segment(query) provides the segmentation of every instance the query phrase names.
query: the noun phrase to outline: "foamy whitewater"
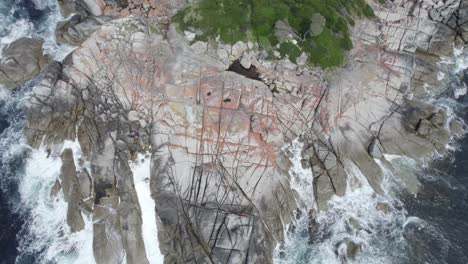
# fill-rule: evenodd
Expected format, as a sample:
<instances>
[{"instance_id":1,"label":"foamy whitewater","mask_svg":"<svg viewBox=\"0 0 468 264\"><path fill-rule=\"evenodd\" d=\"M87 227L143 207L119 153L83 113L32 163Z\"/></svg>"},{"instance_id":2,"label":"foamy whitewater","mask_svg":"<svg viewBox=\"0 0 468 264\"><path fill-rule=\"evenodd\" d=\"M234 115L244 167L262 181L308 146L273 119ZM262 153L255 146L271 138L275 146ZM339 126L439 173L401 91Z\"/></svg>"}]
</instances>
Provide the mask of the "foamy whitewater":
<instances>
[{"instance_id":1,"label":"foamy whitewater","mask_svg":"<svg viewBox=\"0 0 468 264\"><path fill-rule=\"evenodd\" d=\"M143 238L147 257L150 264L163 264L164 258L159 249L159 244L157 234L157 229L155 207L155 202L151 196L150 185L150 160L149 156L142 155L140 154L136 161L130 163L133 174L135 187L141 209L143 222L142 227Z\"/></svg>"},{"instance_id":2,"label":"foamy whitewater","mask_svg":"<svg viewBox=\"0 0 468 264\"><path fill-rule=\"evenodd\" d=\"M36 0L32 1L24 0L2 0L0 3L0 57L2 48L12 42L22 37L36 37L44 40L44 52L49 55L54 59L60 61L76 47L66 45L57 45L55 37L55 30L58 22L65 19L60 12L57 0Z\"/></svg>"},{"instance_id":3,"label":"foamy whitewater","mask_svg":"<svg viewBox=\"0 0 468 264\"><path fill-rule=\"evenodd\" d=\"M415 259L424 263L430 263L419 258L413 258L412 251L408 251L411 246L406 236L413 236L418 246L424 245L423 236L418 237L418 232L429 234L436 244L441 246L441 254L448 254L450 247L463 252L463 248L448 241L439 227L435 226L420 218L409 215L400 199L403 193L417 193L421 185L418 178L426 179L433 176L429 174L419 173L431 160L420 160L416 161L403 156L384 155L394 168L393 172L388 170L380 161L376 160L385 173L382 185L384 191L384 195L377 195L369 184L366 178L356 165L349 161L344 161L346 174L348 175L346 193L343 197L333 197L329 203L329 209L318 213L315 217L316 222L310 223L309 218L309 211L314 208L315 203L310 182L313 177L310 171L302 168L301 161L302 144L296 139L291 145L285 148L292 164L290 172L291 178L291 185L300 197L300 211L295 222L285 227L286 232L285 241L276 249L275 264L314 264L373 263L377 264L396 263L414 263ZM440 62L452 68L452 76L459 76L468 66L468 52L462 50L455 50L456 58ZM432 98L428 100L447 111L448 117L447 125L456 115L454 109L460 107L460 103L449 97L445 96L437 99ZM450 86L452 95L455 99L466 94L466 84L456 81ZM347 244L351 241L360 247L360 252L354 259L346 257ZM456 150L456 138L447 146L450 151ZM431 259L431 263L448 263L440 259ZM423 249L430 253L433 249L428 246ZM318 224L318 232L311 232ZM436 152L434 158L440 158Z\"/></svg>"},{"instance_id":4,"label":"foamy whitewater","mask_svg":"<svg viewBox=\"0 0 468 264\"><path fill-rule=\"evenodd\" d=\"M52 153L49 158L46 148L40 148L36 150L32 150L26 162L25 170L19 185L19 191L22 203L22 207L30 212L30 221L27 222L27 239L23 239L20 244L20 251L22 255L29 254L37 255L40 252L37 263L47 263L82 264L95 263L92 248L93 235L91 218L83 214L85 222L85 226L84 230L74 233L70 232L67 222L67 205L61 191L56 198L50 197L51 188L59 177L60 170L62 163L59 154L66 148L72 148L74 155L76 168L80 168L78 160L81 156L81 151L78 142L66 141L61 147L57 147L57 153Z\"/></svg>"},{"instance_id":5,"label":"foamy whitewater","mask_svg":"<svg viewBox=\"0 0 468 264\"><path fill-rule=\"evenodd\" d=\"M286 227L287 232L285 242L278 247L275 262L280 264L311 263L342 264L345 258L347 241L351 241L361 246L363 253L349 263L400 263L402 257L399 250L404 248L403 228L406 221L405 211L394 209L402 206L394 199L390 193L380 196L376 196L373 190L360 170L351 162L345 162L346 173L349 177L346 189L346 195L342 197L334 197L329 203L329 211L321 212L316 215L316 222L319 226L319 230L311 236L309 230L309 216L308 211L314 207L312 187L311 181L312 177L310 169L303 169L301 163L302 144L296 139L288 149L291 154L290 159L293 165L290 173L293 179L292 186L302 199L310 203L301 209L301 214L293 225ZM385 189L391 191L393 187L392 176L388 170L385 174L383 185ZM390 208L387 212L377 210L378 206ZM302 184L299 188L296 183Z\"/></svg>"}]
</instances>

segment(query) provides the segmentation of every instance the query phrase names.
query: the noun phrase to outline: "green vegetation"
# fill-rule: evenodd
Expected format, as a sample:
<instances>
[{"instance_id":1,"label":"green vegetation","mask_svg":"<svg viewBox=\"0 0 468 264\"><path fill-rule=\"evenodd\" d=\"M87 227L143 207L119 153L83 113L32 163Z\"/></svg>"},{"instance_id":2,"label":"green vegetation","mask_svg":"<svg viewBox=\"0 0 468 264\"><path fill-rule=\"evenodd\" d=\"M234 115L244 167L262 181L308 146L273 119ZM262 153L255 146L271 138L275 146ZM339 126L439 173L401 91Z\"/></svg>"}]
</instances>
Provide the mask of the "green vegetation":
<instances>
[{"instance_id":1,"label":"green vegetation","mask_svg":"<svg viewBox=\"0 0 468 264\"><path fill-rule=\"evenodd\" d=\"M291 42L287 41L280 44L279 52L282 57L288 56L291 62L297 63L296 62L297 58L301 55L301 50L298 46Z\"/></svg>"},{"instance_id":2,"label":"green vegetation","mask_svg":"<svg viewBox=\"0 0 468 264\"><path fill-rule=\"evenodd\" d=\"M344 52L352 48L349 26L355 25L352 16L363 17L374 17L373 10L362 0L197 0L174 16L174 21L178 23L182 30L188 30L198 33L195 41L200 40L206 41L218 37L225 43L233 44L239 41L256 41L261 48L272 52L279 43L280 56L288 56L293 63L303 50L310 55L310 63L327 68L340 65L344 60ZM297 44L285 39L278 39L278 34L275 35L275 25L278 21L284 21L288 24L296 39ZM311 34L311 19L314 14L320 14L324 19L324 24L318 34Z\"/></svg>"}]
</instances>

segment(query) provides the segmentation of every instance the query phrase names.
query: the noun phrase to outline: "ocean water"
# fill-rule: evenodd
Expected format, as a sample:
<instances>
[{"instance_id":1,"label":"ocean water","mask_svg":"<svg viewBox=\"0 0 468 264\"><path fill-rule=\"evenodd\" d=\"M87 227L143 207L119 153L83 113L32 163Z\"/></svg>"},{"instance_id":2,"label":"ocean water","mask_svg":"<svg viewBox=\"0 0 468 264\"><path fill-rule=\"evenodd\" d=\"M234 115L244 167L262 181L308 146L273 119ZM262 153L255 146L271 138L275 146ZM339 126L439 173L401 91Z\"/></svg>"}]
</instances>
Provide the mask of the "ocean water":
<instances>
[{"instance_id":1,"label":"ocean water","mask_svg":"<svg viewBox=\"0 0 468 264\"><path fill-rule=\"evenodd\" d=\"M300 161L301 142L295 141L285 149L294 165L290 172L293 177L292 186L300 194L298 198L303 206L295 224L285 227L286 241L277 247L276 263L285 264L381 263L424 264L467 264L468 258L468 138L456 140L451 144L452 152L448 157L436 160L433 164L414 170L414 162L403 157L392 157L392 162L400 168L398 176L386 170L384 182L385 195L375 196L371 187L367 185L362 172L352 164L347 164L347 172L351 176L347 184L347 193L344 197L332 199L329 211L316 214L316 223L309 223L306 216L313 207L311 180L313 176L308 170L302 169ZM57 177L61 164L58 154L65 147L72 148L77 159L81 154L77 142L67 141L50 156L44 148L33 150L27 144L23 136L24 118L21 110L22 98L41 77L41 75L14 92L0 88L0 264L63 263L94 263L92 252L92 219L84 216L86 226L83 231L71 234L66 223L66 204L61 196L52 200L49 195L50 188ZM45 52L57 59L63 58L72 48L57 46L53 34L56 22L64 18L58 12L56 0L0 0L0 48L20 37L29 36L41 37L46 41ZM142 212L144 241L148 258L151 264L162 263L162 256L158 249L156 218L153 201L150 195L148 179L150 170L148 157L140 156L131 166ZM443 98L433 99L442 106L446 106L468 123L468 99L466 86L455 83ZM420 192L416 197L403 188L400 181L400 174L412 175L420 181ZM455 75L468 66L467 52L460 51L456 60L449 62L458 65ZM346 259L346 243L351 241L360 246L361 252L353 259Z\"/></svg>"},{"instance_id":2,"label":"ocean water","mask_svg":"<svg viewBox=\"0 0 468 264\"><path fill-rule=\"evenodd\" d=\"M26 236L31 217L31 211L25 206L20 193L21 186L27 161L31 151L27 145L22 133L24 122L21 106L24 95L40 78L39 77L26 84L20 89L12 92L0 87L0 249L0 264L13 264L21 254L20 247ZM0 57L2 48L20 37L33 36L43 36L51 54L54 49L52 43L56 41L51 37L56 21L60 16L57 11L55 1L42 1L40 6L29 0L1 0L0 5ZM37 263L35 253L22 263Z\"/></svg>"}]
</instances>

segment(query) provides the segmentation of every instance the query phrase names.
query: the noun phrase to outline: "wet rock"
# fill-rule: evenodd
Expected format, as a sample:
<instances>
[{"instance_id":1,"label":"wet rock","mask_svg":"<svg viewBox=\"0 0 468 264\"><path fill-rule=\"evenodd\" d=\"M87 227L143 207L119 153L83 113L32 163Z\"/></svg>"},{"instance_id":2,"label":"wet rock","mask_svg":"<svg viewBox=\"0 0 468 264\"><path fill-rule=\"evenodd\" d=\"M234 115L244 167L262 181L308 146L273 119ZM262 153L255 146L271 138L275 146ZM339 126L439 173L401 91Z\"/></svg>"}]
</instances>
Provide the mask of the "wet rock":
<instances>
[{"instance_id":1,"label":"wet rock","mask_svg":"<svg viewBox=\"0 0 468 264\"><path fill-rule=\"evenodd\" d=\"M64 197L67 202L71 202L71 197L74 191L74 184L77 180L76 175L76 169L74 161L73 153L72 149L68 148L63 151L61 155L62 164L59 177L61 182L62 189L64 194Z\"/></svg>"},{"instance_id":2,"label":"wet rock","mask_svg":"<svg viewBox=\"0 0 468 264\"><path fill-rule=\"evenodd\" d=\"M349 240L348 242L347 240L346 254L347 258L354 259L355 259L358 254L362 251L362 248L360 244L356 243L353 241Z\"/></svg>"},{"instance_id":3,"label":"wet rock","mask_svg":"<svg viewBox=\"0 0 468 264\"><path fill-rule=\"evenodd\" d=\"M390 209L390 206L388 204L384 203L379 203L376 205L376 209L384 213L384 214L388 214Z\"/></svg>"},{"instance_id":4,"label":"wet rock","mask_svg":"<svg viewBox=\"0 0 468 264\"><path fill-rule=\"evenodd\" d=\"M0 60L0 83L10 88L14 88L19 85L20 85L26 81L31 79L45 69L49 59L43 53L42 47L44 42L41 40L30 38L21 38L14 41L4 48L2 52L2 57Z\"/></svg>"},{"instance_id":5,"label":"wet rock","mask_svg":"<svg viewBox=\"0 0 468 264\"><path fill-rule=\"evenodd\" d=\"M336 245L335 253L344 263L348 260L354 260L358 254L362 251L362 246L358 243L349 238L347 238L337 244Z\"/></svg>"},{"instance_id":6,"label":"wet rock","mask_svg":"<svg viewBox=\"0 0 468 264\"><path fill-rule=\"evenodd\" d=\"M243 55L240 61L241 66L247 70L249 70L252 64L251 59L247 56Z\"/></svg>"},{"instance_id":7,"label":"wet rock","mask_svg":"<svg viewBox=\"0 0 468 264\"><path fill-rule=\"evenodd\" d=\"M356 218L352 217L351 216L348 220L350 226L355 229L358 230L362 230L363 228L362 226Z\"/></svg>"},{"instance_id":8,"label":"wet rock","mask_svg":"<svg viewBox=\"0 0 468 264\"><path fill-rule=\"evenodd\" d=\"M110 194L109 196L103 197L99 200L99 204L96 205L94 210L93 225L93 253L96 263L103 264L123 263L125 256L125 251L122 242L122 236L120 232L120 221L118 217L115 217L115 209L118 205L118 196Z\"/></svg>"},{"instance_id":9,"label":"wet rock","mask_svg":"<svg viewBox=\"0 0 468 264\"><path fill-rule=\"evenodd\" d=\"M451 133L452 133L460 137L465 133L465 127L464 123L460 120L454 119L456 120L451 121L449 125L449 126Z\"/></svg>"},{"instance_id":10,"label":"wet rock","mask_svg":"<svg viewBox=\"0 0 468 264\"><path fill-rule=\"evenodd\" d=\"M66 18L70 15L75 12L76 8L75 1L73 0L58 0L59 8L60 6L60 11L63 17Z\"/></svg>"},{"instance_id":11,"label":"wet rock","mask_svg":"<svg viewBox=\"0 0 468 264\"><path fill-rule=\"evenodd\" d=\"M84 228L84 221L81 214L80 205L81 198L79 182L76 174L76 170L73 153L72 149L68 148L62 152L61 156L62 164L59 177L61 181L61 184L65 200L68 202L67 215L67 222L70 228L71 232L78 232Z\"/></svg>"},{"instance_id":12,"label":"wet rock","mask_svg":"<svg viewBox=\"0 0 468 264\"><path fill-rule=\"evenodd\" d=\"M72 191L70 197L70 201L68 202L67 215L67 222L70 228L71 232L76 232L80 231L84 229L84 221L81 212L80 205L81 197L79 189L79 184L75 181L72 186Z\"/></svg>"},{"instance_id":13,"label":"wet rock","mask_svg":"<svg viewBox=\"0 0 468 264\"><path fill-rule=\"evenodd\" d=\"M447 115L446 111L440 109L432 115L429 120L430 120L432 124L438 128L443 128L445 125L447 121Z\"/></svg>"},{"instance_id":14,"label":"wet rock","mask_svg":"<svg viewBox=\"0 0 468 264\"><path fill-rule=\"evenodd\" d=\"M56 197L59 193L61 189L61 185L59 180L57 179L51 189L49 195L51 199Z\"/></svg>"}]
</instances>

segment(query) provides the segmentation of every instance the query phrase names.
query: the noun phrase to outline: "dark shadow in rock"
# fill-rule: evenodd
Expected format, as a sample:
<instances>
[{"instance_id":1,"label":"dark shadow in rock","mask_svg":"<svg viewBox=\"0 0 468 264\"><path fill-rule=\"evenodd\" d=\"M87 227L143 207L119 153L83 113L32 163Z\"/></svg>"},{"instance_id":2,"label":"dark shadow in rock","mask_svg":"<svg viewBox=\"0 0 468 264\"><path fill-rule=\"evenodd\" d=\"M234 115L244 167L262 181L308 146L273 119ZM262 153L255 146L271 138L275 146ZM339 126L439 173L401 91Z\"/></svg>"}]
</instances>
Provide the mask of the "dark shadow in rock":
<instances>
[{"instance_id":1,"label":"dark shadow in rock","mask_svg":"<svg viewBox=\"0 0 468 264\"><path fill-rule=\"evenodd\" d=\"M244 76L248 78L260 81L262 81L256 67L253 65L248 69L246 69L241 65L240 60L237 60L233 62L228 69L228 71L230 71L235 72Z\"/></svg>"}]
</instances>

